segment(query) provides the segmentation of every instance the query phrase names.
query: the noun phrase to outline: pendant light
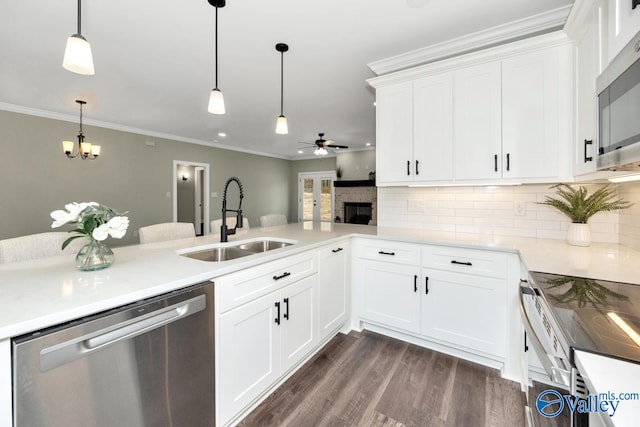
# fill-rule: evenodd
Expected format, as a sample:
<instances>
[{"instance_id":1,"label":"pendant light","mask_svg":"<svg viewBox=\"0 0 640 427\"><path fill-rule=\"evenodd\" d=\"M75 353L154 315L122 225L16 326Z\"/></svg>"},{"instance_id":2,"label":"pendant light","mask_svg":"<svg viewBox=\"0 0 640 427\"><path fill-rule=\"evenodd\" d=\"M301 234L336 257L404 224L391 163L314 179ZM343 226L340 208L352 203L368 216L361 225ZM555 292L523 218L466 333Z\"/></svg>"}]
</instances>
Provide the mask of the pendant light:
<instances>
[{"instance_id":1,"label":"pendant light","mask_svg":"<svg viewBox=\"0 0 640 427\"><path fill-rule=\"evenodd\" d=\"M63 62L63 67L68 70L75 73L85 75L94 75L95 73L90 43L81 35L81 0L78 0L77 5L77 33L68 37Z\"/></svg>"},{"instance_id":2,"label":"pendant light","mask_svg":"<svg viewBox=\"0 0 640 427\"><path fill-rule=\"evenodd\" d=\"M283 43L278 43L275 47L277 51L281 53L281 109L280 114L277 119L275 134L288 134L288 129L287 120L283 113L283 58L284 52L287 52L289 48L287 44Z\"/></svg>"},{"instance_id":3,"label":"pendant light","mask_svg":"<svg viewBox=\"0 0 640 427\"><path fill-rule=\"evenodd\" d=\"M221 8L225 6L226 2L225 0L208 0L209 4L215 7L215 79L215 85L210 94L208 107L208 111L213 114L225 114L225 109L223 93L218 87L218 8Z\"/></svg>"},{"instance_id":4,"label":"pendant light","mask_svg":"<svg viewBox=\"0 0 640 427\"><path fill-rule=\"evenodd\" d=\"M63 141L63 150L68 158L74 158L79 156L83 159L88 159L92 160L97 158L100 154L101 150L101 146L92 144L84 141L84 137L82 125L82 108L86 101L80 100L75 100L80 106L80 128L79 133L77 136L78 139L77 152L73 154L75 143L71 141Z\"/></svg>"}]
</instances>

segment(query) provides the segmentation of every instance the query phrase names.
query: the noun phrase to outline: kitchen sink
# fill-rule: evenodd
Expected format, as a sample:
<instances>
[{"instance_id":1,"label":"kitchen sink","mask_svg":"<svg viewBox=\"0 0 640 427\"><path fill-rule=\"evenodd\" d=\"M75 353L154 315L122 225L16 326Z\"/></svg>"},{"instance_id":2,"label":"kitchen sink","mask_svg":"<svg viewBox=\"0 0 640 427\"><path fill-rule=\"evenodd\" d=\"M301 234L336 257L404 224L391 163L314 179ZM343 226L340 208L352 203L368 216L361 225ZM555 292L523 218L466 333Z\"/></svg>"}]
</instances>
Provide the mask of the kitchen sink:
<instances>
[{"instance_id":1,"label":"kitchen sink","mask_svg":"<svg viewBox=\"0 0 640 427\"><path fill-rule=\"evenodd\" d=\"M276 240L270 239L258 240L239 242L234 245L223 244L225 246L213 246L189 249L178 254L194 259L209 262L220 262L227 261L247 256L265 252L289 246L295 243L291 241Z\"/></svg>"}]
</instances>

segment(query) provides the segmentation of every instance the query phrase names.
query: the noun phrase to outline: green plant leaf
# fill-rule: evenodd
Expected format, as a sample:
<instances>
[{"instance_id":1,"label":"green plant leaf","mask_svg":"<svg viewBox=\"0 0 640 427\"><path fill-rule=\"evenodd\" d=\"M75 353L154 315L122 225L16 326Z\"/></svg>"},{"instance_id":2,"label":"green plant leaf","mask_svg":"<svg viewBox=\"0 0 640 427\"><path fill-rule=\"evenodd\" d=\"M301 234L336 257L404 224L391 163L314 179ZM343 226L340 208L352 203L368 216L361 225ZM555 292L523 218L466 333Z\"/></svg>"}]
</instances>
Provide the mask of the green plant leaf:
<instances>
[{"instance_id":1,"label":"green plant leaf","mask_svg":"<svg viewBox=\"0 0 640 427\"><path fill-rule=\"evenodd\" d=\"M544 202L538 203L550 206L558 210L570 218L573 223L587 223L592 216L599 212L607 212L630 208L633 204L627 201L620 199L614 200L618 192L608 184L596 190L589 196L586 187L582 186L576 189L566 184L557 184L549 188L556 188L556 193L562 200L557 199L547 196Z\"/></svg>"}]
</instances>

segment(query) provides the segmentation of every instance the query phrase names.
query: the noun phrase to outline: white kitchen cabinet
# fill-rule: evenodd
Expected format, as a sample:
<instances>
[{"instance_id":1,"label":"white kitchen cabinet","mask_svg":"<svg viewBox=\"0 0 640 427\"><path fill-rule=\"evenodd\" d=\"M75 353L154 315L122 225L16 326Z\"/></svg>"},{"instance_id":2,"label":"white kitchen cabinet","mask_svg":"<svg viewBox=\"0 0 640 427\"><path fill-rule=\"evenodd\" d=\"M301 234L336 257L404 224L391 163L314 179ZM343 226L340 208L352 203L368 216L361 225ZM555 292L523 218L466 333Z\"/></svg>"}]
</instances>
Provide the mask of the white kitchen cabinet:
<instances>
[{"instance_id":1,"label":"white kitchen cabinet","mask_svg":"<svg viewBox=\"0 0 640 427\"><path fill-rule=\"evenodd\" d=\"M379 94L377 105L377 172L380 185L499 183L538 183L571 180L573 176L573 89L572 82L573 60L570 41L563 32L555 32L443 60L369 80ZM412 120L407 116L413 106Z\"/></svg>"},{"instance_id":2,"label":"white kitchen cabinet","mask_svg":"<svg viewBox=\"0 0 640 427\"><path fill-rule=\"evenodd\" d=\"M608 0L608 57L610 62L640 30L640 5L633 8L632 4L632 0Z\"/></svg>"},{"instance_id":3,"label":"white kitchen cabinet","mask_svg":"<svg viewBox=\"0 0 640 427\"><path fill-rule=\"evenodd\" d=\"M376 180L378 184L390 184L410 181L412 177L413 165L413 86L412 81L383 87L376 91Z\"/></svg>"},{"instance_id":4,"label":"white kitchen cabinet","mask_svg":"<svg viewBox=\"0 0 640 427\"><path fill-rule=\"evenodd\" d=\"M413 109L413 129L414 135L413 148L413 182L449 181L453 179L453 74L449 72L419 79L413 83L414 98Z\"/></svg>"},{"instance_id":5,"label":"white kitchen cabinet","mask_svg":"<svg viewBox=\"0 0 640 427\"><path fill-rule=\"evenodd\" d=\"M348 317L349 297L349 241L342 241L318 250L318 273L319 277L318 296L318 313L319 341L321 342L329 337L344 325Z\"/></svg>"},{"instance_id":6,"label":"white kitchen cabinet","mask_svg":"<svg viewBox=\"0 0 640 427\"><path fill-rule=\"evenodd\" d=\"M452 162L453 120L453 90L452 73L444 73L419 79L413 82L401 83L381 88L376 92L377 102L377 162L380 166L377 173L377 184L409 183L452 180L453 176Z\"/></svg>"},{"instance_id":7,"label":"white kitchen cabinet","mask_svg":"<svg viewBox=\"0 0 640 427\"><path fill-rule=\"evenodd\" d=\"M506 280L437 270L423 269L420 290L422 296L421 309L421 334L428 338L464 349L498 357L506 357L506 285Z\"/></svg>"},{"instance_id":8,"label":"white kitchen cabinet","mask_svg":"<svg viewBox=\"0 0 640 427\"><path fill-rule=\"evenodd\" d=\"M359 271L361 288L359 295L361 296L360 313L360 318L384 325L415 333L420 333L420 300L418 290L418 283L420 271L419 267L395 263L365 260L361 260L361 267Z\"/></svg>"},{"instance_id":9,"label":"white kitchen cabinet","mask_svg":"<svg viewBox=\"0 0 640 427\"><path fill-rule=\"evenodd\" d=\"M500 62L496 61L459 70L454 73L455 88L454 93L454 133L455 137L454 148L455 180L493 179L502 177L501 122L501 71Z\"/></svg>"},{"instance_id":10,"label":"white kitchen cabinet","mask_svg":"<svg viewBox=\"0 0 640 427\"><path fill-rule=\"evenodd\" d=\"M570 100L572 95L571 78L571 45L567 44L508 58L502 61L502 174L503 178L521 179L542 178L551 179L558 177L571 175L571 168L567 166L567 171L560 170L561 164L571 165L568 154L572 152L572 140Z\"/></svg>"},{"instance_id":11,"label":"white kitchen cabinet","mask_svg":"<svg viewBox=\"0 0 640 427\"><path fill-rule=\"evenodd\" d=\"M316 306L318 275L314 274L267 295L247 303L218 316L217 362L217 417L219 426L229 422L314 349L318 342L317 310Z\"/></svg>"}]
</instances>

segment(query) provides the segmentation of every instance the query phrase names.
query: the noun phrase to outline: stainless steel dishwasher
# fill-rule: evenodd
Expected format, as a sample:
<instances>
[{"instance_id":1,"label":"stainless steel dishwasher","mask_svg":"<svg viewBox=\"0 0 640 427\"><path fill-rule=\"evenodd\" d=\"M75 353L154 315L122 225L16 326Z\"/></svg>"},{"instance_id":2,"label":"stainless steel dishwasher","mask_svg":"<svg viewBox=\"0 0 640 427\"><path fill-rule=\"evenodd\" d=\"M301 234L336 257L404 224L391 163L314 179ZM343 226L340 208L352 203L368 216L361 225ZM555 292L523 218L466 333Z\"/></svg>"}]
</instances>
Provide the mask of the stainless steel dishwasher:
<instances>
[{"instance_id":1,"label":"stainless steel dishwasher","mask_svg":"<svg viewBox=\"0 0 640 427\"><path fill-rule=\"evenodd\" d=\"M145 300L52 328L13 339L12 344L14 427L58 426L136 427L174 426L213 426L215 422L214 397L214 338L213 283L207 282L178 291Z\"/></svg>"}]
</instances>

